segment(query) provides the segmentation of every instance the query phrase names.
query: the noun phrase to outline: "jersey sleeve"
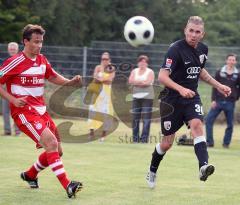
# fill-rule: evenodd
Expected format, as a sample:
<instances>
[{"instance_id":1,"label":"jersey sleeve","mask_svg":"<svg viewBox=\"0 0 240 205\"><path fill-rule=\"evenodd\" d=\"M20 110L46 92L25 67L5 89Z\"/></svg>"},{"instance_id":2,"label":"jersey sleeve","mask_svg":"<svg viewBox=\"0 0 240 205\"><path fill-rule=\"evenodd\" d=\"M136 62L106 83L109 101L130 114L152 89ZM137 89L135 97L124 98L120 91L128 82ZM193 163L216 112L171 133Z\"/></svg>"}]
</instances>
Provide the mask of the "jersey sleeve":
<instances>
[{"instance_id":1,"label":"jersey sleeve","mask_svg":"<svg viewBox=\"0 0 240 205\"><path fill-rule=\"evenodd\" d=\"M205 54L203 55L204 59L203 61L202 68L204 68L207 60L208 58L208 47L206 47L205 50Z\"/></svg>"},{"instance_id":2,"label":"jersey sleeve","mask_svg":"<svg viewBox=\"0 0 240 205\"><path fill-rule=\"evenodd\" d=\"M178 62L179 55L178 54L176 46L170 46L170 47L167 52L164 59L161 69L165 69L170 71L171 72L175 70L177 66Z\"/></svg>"},{"instance_id":3,"label":"jersey sleeve","mask_svg":"<svg viewBox=\"0 0 240 205\"><path fill-rule=\"evenodd\" d=\"M9 57L8 59L4 61L2 65L0 67L0 84L5 84L11 77L14 73L16 71L12 68L14 68L13 65L14 64L10 62L12 62Z\"/></svg>"},{"instance_id":4,"label":"jersey sleeve","mask_svg":"<svg viewBox=\"0 0 240 205\"><path fill-rule=\"evenodd\" d=\"M56 72L52 67L48 60L45 58L46 64L46 69L45 78L47 79L51 77L56 77L57 76Z\"/></svg>"}]
</instances>

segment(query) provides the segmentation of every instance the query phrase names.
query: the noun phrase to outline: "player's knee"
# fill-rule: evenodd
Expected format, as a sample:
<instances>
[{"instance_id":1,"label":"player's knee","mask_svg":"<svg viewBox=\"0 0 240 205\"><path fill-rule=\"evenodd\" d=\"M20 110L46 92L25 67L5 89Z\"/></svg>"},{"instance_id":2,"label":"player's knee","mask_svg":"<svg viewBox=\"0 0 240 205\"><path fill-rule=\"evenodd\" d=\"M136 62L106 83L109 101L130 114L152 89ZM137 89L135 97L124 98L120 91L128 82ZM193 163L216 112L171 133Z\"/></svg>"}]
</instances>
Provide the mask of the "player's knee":
<instances>
[{"instance_id":1,"label":"player's knee","mask_svg":"<svg viewBox=\"0 0 240 205\"><path fill-rule=\"evenodd\" d=\"M194 132L202 131L203 127L202 126L202 122L200 120L196 120L196 121L191 122L190 128L191 126L191 131Z\"/></svg>"},{"instance_id":2,"label":"player's knee","mask_svg":"<svg viewBox=\"0 0 240 205\"><path fill-rule=\"evenodd\" d=\"M58 143L56 139L54 138L52 138L52 139L48 141L47 146L48 149L51 150L57 150L58 148Z\"/></svg>"},{"instance_id":3,"label":"player's knee","mask_svg":"<svg viewBox=\"0 0 240 205\"><path fill-rule=\"evenodd\" d=\"M197 129L202 128L202 121L200 120L195 120L191 122L191 126L189 126L193 129Z\"/></svg>"}]
</instances>

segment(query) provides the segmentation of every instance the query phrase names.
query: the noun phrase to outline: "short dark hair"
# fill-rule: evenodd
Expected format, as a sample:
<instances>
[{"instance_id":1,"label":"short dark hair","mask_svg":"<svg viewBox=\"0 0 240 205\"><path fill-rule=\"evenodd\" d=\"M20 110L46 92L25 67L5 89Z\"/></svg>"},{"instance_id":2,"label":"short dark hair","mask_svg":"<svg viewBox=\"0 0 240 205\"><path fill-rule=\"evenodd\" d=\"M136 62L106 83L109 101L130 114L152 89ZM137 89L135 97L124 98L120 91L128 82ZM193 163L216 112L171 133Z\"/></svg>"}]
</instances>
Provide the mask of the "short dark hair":
<instances>
[{"instance_id":1,"label":"short dark hair","mask_svg":"<svg viewBox=\"0 0 240 205\"><path fill-rule=\"evenodd\" d=\"M148 64L149 60L148 56L144 55L140 55L137 59L137 62L139 62L144 59L144 61L145 59Z\"/></svg>"},{"instance_id":2,"label":"short dark hair","mask_svg":"<svg viewBox=\"0 0 240 205\"><path fill-rule=\"evenodd\" d=\"M23 34L22 38L23 42L25 38L26 39L29 41L31 38L33 33L44 35L45 34L45 30L39 25L27 24L29 25L26 25L23 29Z\"/></svg>"},{"instance_id":3,"label":"short dark hair","mask_svg":"<svg viewBox=\"0 0 240 205\"><path fill-rule=\"evenodd\" d=\"M227 58L231 56L235 57L236 61L237 59L237 55L234 53L230 53L226 56L226 60L229 59Z\"/></svg>"}]
</instances>

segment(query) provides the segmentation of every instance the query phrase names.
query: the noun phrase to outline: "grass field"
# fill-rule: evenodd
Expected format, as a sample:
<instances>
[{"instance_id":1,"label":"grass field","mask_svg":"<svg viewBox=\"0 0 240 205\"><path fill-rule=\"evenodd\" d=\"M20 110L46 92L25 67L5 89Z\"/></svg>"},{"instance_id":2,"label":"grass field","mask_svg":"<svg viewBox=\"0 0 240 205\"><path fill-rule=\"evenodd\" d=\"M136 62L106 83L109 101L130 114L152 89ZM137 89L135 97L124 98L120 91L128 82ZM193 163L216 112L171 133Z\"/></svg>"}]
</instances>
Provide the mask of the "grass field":
<instances>
[{"instance_id":1,"label":"grass field","mask_svg":"<svg viewBox=\"0 0 240 205\"><path fill-rule=\"evenodd\" d=\"M223 205L239 205L240 197L240 191L239 187L240 181L240 145L239 126L235 127L232 145L230 149L224 149L220 146L225 125L219 125L215 127L216 147L209 150L210 160L216 167L216 173L206 182L201 182L198 178L198 167L196 158L192 147L179 146L174 145L172 149L166 156L159 169L156 188L153 190L148 189L145 179L146 173L155 143L145 145L141 144L132 144L127 141L121 140L125 134L130 135L130 130L121 124L119 128L103 143L96 141L84 144L71 144L63 143L64 152L63 159L66 171L71 179L79 180L84 183L84 189L78 195L77 199L68 199L64 191L49 168L39 175L40 190L30 190L24 182L20 180L19 173L29 167L35 160L39 153L35 148L33 143L23 134L19 137L0 137L0 205L14 204L19 205L43 205L61 205L65 204L72 205L153 205L185 205L200 204L206 205L210 204ZM74 125L71 131L73 134L86 132L86 126L85 122L74 121ZM152 135L159 133L159 124L152 124ZM182 134L186 132L184 127L178 134ZM63 120L54 120L59 124Z\"/></svg>"}]
</instances>

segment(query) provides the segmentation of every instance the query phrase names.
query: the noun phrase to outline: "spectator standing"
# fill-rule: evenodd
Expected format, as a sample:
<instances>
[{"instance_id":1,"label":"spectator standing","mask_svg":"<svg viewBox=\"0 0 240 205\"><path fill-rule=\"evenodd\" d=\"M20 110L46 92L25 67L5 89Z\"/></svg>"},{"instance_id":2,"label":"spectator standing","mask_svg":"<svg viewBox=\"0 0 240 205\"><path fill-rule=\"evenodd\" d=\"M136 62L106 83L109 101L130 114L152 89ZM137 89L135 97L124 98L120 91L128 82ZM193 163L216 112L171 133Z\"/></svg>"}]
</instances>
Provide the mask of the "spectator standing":
<instances>
[{"instance_id":1,"label":"spectator standing","mask_svg":"<svg viewBox=\"0 0 240 205\"><path fill-rule=\"evenodd\" d=\"M211 108L206 118L206 130L207 144L210 148L214 146L213 131L213 125L218 115L223 111L225 115L227 124L227 128L226 128L222 144L224 148L228 148L231 142L233 129L234 111L235 107L235 103L239 96L240 76L238 69L235 67L237 63L237 56L234 54L228 54L226 58L226 64L220 69L216 72L215 79L221 83L226 85L230 87L232 91L230 95L226 97L217 90L218 89L213 88L212 93L212 99Z\"/></svg>"}]
</instances>

